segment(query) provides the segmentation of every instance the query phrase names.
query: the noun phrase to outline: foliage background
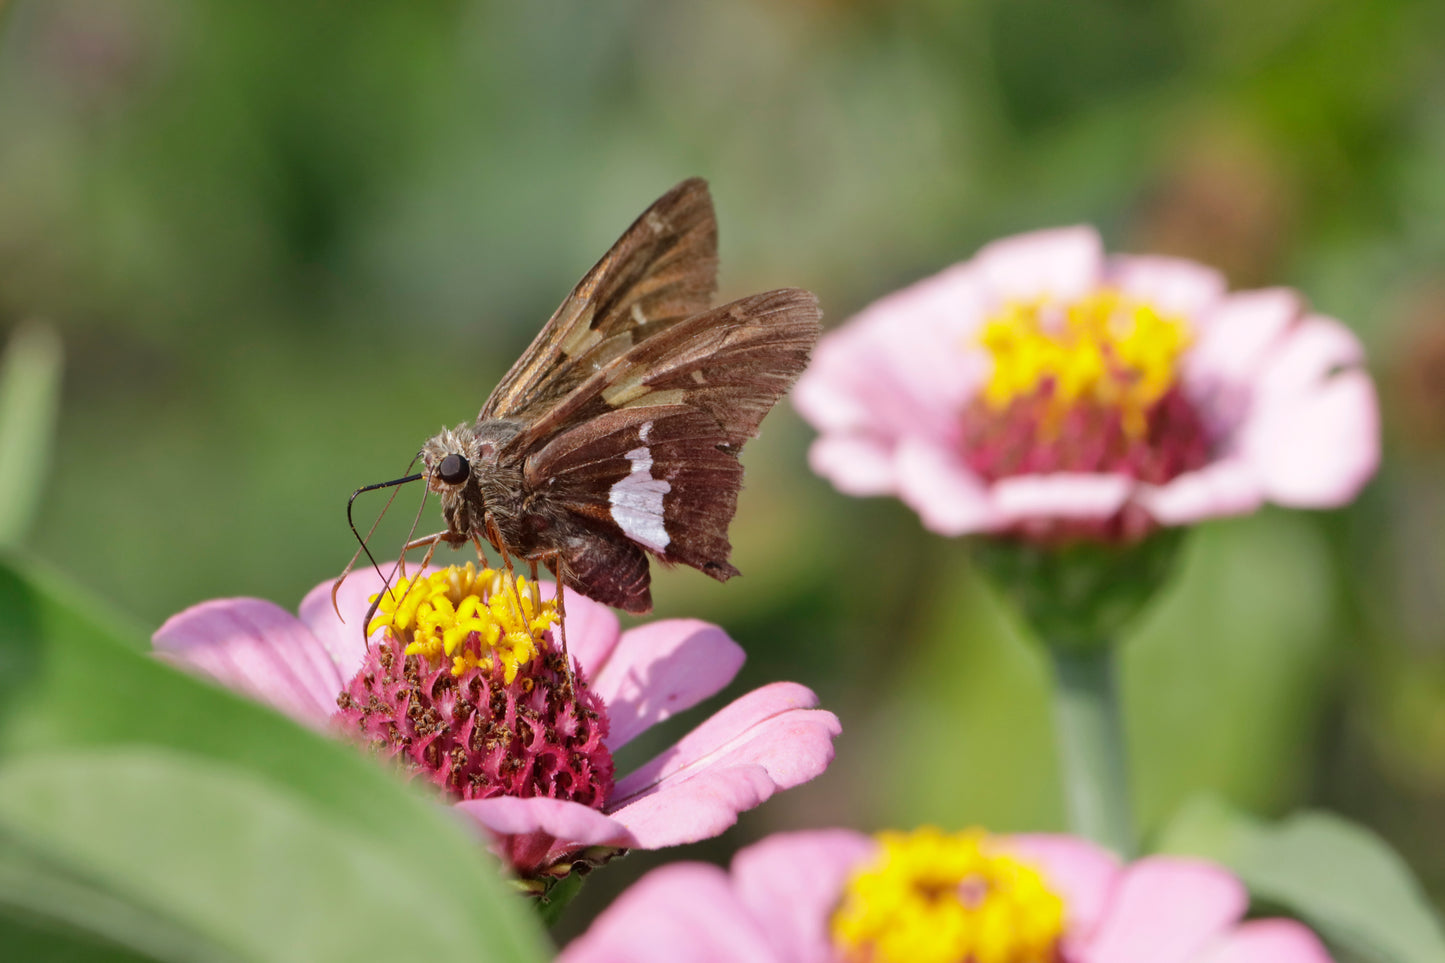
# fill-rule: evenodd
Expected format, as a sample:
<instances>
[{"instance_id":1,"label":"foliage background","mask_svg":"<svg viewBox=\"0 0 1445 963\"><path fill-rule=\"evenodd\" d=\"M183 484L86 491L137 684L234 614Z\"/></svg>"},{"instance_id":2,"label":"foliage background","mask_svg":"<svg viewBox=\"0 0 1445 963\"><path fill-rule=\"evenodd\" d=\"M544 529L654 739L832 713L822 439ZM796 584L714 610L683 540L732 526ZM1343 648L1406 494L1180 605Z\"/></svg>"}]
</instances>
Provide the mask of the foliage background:
<instances>
[{"instance_id":1,"label":"foliage background","mask_svg":"<svg viewBox=\"0 0 1445 963\"><path fill-rule=\"evenodd\" d=\"M818 291L834 325L877 296L947 265L1003 233L1081 221L1097 223L1114 249L1167 251L1217 264L1240 286L1294 284L1367 341L1385 405L1387 457L1379 478L1350 510L1318 516L1271 511L1197 532L1176 585L1140 625L1125 666L1138 805L1149 828L1202 788L1266 815L1321 804L1377 827L1445 901L1445 375L1445 59L1445 4L1423 0L1175 0L1023 0L678 4L649 0L340 4L34 0L0 5L0 324L41 316L58 326L68 355L61 421L53 447L32 452L50 479L27 548L85 582L147 631L184 605L217 595L256 594L290 607L351 555L343 502L355 486L396 476L429 433L467 418L571 285L649 200L691 173L710 178L721 221L723 298L790 283ZM750 651L734 694L781 677L812 685L846 725L834 767L814 784L778 797L721 840L679 852L634 855L595 877L570 915L574 927L648 866L680 856L715 859L774 829L823 825L1057 828L1061 820L1040 657L973 577L964 545L932 537L897 503L844 499L806 470L807 429L782 405L747 452L748 482L732 532L742 578L722 587L688 570L658 576L657 612L719 621ZM397 544L416 504L401 498L377 544Z\"/></svg>"}]
</instances>

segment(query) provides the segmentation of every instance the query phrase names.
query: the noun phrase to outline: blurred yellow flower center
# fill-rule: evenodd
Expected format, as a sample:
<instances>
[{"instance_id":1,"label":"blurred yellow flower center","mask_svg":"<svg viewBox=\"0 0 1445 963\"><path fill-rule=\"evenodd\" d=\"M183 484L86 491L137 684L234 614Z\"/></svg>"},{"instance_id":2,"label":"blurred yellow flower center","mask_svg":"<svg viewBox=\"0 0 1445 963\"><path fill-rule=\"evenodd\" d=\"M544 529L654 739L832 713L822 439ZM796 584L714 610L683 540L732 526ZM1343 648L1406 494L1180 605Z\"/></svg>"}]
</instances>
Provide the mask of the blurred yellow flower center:
<instances>
[{"instance_id":1,"label":"blurred yellow flower center","mask_svg":"<svg viewBox=\"0 0 1445 963\"><path fill-rule=\"evenodd\" d=\"M1045 299L1010 303L985 323L980 340L993 359L993 371L984 392L985 403L997 412L1015 401L1050 391L1050 412L1057 418L1079 403L1120 411L1125 432L1137 438L1147 431L1147 411L1175 385L1179 357L1190 345L1190 330L1184 319L1165 316L1152 305L1111 289L1101 289L1067 305Z\"/></svg>"},{"instance_id":2,"label":"blurred yellow flower center","mask_svg":"<svg viewBox=\"0 0 1445 963\"><path fill-rule=\"evenodd\" d=\"M978 828L948 835L930 826L911 833L884 832L877 837L882 849L877 862L857 873L848 883L831 925L834 942L849 963L1055 963L1064 925L1063 900L1050 889L1037 869L1005 852L999 842Z\"/></svg>"},{"instance_id":3,"label":"blurred yellow flower center","mask_svg":"<svg viewBox=\"0 0 1445 963\"><path fill-rule=\"evenodd\" d=\"M377 613L368 628L368 636L381 627L388 627L396 638L406 643L405 655L419 655L435 666L450 658L454 677L475 667L487 672L500 663L506 684L514 681L518 669L535 657L544 634L558 619L555 601L540 601L534 585L507 572L485 568L480 571L470 562L464 567L453 566L420 578L401 577L393 589L380 595Z\"/></svg>"}]
</instances>

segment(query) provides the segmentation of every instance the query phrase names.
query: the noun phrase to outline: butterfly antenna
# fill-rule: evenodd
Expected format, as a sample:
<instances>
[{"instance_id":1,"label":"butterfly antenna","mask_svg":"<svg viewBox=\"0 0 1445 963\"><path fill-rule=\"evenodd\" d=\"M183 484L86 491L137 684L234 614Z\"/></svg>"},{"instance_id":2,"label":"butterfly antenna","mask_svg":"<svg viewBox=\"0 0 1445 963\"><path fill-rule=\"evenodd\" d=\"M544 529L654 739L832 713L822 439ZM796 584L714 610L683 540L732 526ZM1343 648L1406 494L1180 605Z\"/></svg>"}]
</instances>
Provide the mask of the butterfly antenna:
<instances>
[{"instance_id":1,"label":"butterfly antenna","mask_svg":"<svg viewBox=\"0 0 1445 963\"><path fill-rule=\"evenodd\" d=\"M333 585L331 595L333 606L338 618L342 618L337 597L340 587L351 572L360 555L364 553L380 577L382 574L378 564L370 552L367 543L397 495L397 490L393 491L387 502L363 539L353 522L353 505L356 498L362 493L390 487L396 490L401 485L422 479L425 475L417 473L396 480L365 486L354 491L348 500L347 511L348 524L360 546ZM386 579L382 575L384 584Z\"/></svg>"}]
</instances>

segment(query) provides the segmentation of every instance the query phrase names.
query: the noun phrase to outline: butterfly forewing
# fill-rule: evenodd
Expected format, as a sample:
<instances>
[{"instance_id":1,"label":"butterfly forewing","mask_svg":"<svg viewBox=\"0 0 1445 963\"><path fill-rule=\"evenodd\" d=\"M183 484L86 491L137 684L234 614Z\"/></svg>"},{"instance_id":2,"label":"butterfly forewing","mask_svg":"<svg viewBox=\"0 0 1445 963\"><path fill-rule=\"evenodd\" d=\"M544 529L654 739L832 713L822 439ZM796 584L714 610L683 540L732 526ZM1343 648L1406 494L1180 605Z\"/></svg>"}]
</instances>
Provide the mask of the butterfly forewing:
<instances>
[{"instance_id":1,"label":"butterfly forewing","mask_svg":"<svg viewBox=\"0 0 1445 963\"><path fill-rule=\"evenodd\" d=\"M716 288L717 260L717 227L707 182L695 177L676 186L647 209L575 287L515 365L509 370L484 406L478 418L533 418L601 367L671 325L708 308Z\"/></svg>"}]
</instances>

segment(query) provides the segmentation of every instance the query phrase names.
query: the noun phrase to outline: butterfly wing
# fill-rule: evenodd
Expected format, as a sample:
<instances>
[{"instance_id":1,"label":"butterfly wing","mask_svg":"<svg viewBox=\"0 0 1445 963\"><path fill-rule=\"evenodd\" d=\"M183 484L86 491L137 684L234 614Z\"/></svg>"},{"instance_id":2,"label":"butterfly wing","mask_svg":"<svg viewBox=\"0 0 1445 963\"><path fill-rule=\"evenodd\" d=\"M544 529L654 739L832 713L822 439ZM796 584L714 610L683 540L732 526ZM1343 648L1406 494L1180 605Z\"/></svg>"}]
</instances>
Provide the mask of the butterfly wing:
<instances>
[{"instance_id":1,"label":"butterfly wing","mask_svg":"<svg viewBox=\"0 0 1445 963\"><path fill-rule=\"evenodd\" d=\"M593 374L518 435L509 446L523 462L524 485L569 512L576 524L566 545L558 547L573 586L597 600L635 612L651 608L645 552L667 562L681 562L723 581L738 573L728 561L731 549L727 534L743 475L738 456L745 440L756 435L760 421L803 370L821 329L817 298L805 290L785 289L748 297L677 322L640 343Z\"/></svg>"},{"instance_id":2,"label":"butterfly wing","mask_svg":"<svg viewBox=\"0 0 1445 963\"><path fill-rule=\"evenodd\" d=\"M717 226L707 183L698 177L681 182L652 204L625 232L601 260L579 282L485 403L478 420L506 418L528 421L535 418L602 367L680 321L708 309L716 289L717 259Z\"/></svg>"}]
</instances>

